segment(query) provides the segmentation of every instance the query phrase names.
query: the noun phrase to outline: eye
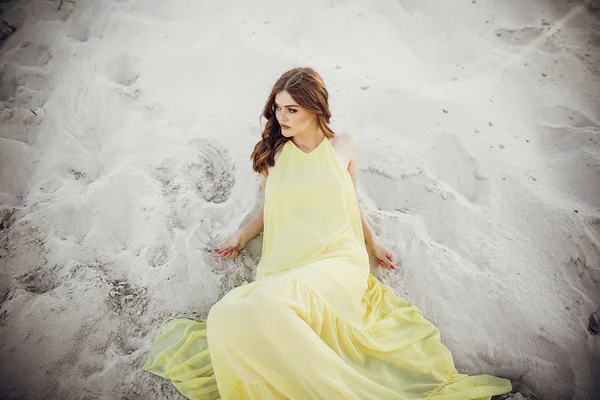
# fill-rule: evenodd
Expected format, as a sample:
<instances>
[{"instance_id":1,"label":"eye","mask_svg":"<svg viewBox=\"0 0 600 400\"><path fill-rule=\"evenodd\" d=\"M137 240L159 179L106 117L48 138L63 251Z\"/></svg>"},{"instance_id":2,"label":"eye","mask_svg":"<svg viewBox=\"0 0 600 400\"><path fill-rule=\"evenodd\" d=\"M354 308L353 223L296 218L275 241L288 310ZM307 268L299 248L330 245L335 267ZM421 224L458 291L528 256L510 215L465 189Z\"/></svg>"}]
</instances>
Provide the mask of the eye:
<instances>
[{"instance_id":1,"label":"eye","mask_svg":"<svg viewBox=\"0 0 600 400\"><path fill-rule=\"evenodd\" d=\"M288 110L292 113L296 113L298 111L294 109L290 109Z\"/></svg>"}]
</instances>

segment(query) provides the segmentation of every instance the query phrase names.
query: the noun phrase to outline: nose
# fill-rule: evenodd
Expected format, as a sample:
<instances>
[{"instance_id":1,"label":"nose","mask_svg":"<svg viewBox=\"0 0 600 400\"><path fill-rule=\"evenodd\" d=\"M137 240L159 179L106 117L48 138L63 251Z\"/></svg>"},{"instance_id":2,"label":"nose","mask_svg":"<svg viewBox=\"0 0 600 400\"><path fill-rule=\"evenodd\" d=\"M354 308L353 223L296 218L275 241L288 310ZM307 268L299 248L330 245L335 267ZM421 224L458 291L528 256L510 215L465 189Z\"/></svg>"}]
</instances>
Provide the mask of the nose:
<instances>
[{"instance_id":1,"label":"nose","mask_svg":"<svg viewBox=\"0 0 600 400\"><path fill-rule=\"evenodd\" d=\"M277 119L280 121L287 121L287 111L285 110L279 110L281 111L277 111Z\"/></svg>"}]
</instances>

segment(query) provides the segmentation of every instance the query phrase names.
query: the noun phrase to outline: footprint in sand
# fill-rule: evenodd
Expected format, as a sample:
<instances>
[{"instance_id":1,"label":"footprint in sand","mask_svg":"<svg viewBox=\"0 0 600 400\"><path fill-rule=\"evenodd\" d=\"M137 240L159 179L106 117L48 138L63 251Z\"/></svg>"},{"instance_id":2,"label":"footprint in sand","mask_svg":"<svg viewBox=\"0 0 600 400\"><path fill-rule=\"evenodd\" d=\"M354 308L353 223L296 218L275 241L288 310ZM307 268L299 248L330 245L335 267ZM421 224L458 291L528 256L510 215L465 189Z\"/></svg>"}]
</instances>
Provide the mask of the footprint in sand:
<instances>
[{"instance_id":1,"label":"footprint in sand","mask_svg":"<svg viewBox=\"0 0 600 400\"><path fill-rule=\"evenodd\" d=\"M90 29L89 25L80 23L67 29L67 36L68 36L78 41L83 43L88 41L91 35L90 33Z\"/></svg>"},{"instance_id":2,"label":"footprint in sand","mask_svg":"<svg viewBox=\"0 0 600 400\"><path fill-rule=\"evenodd\" d=\"M69 284L74 285L83 284L87 286L94 286L104 292L106 297L104 301L108 308L116 314L140 315L145 311L148 299L146 295L147 291L147 287L139 287L131 283L126 278L115 277L114 273L110 271L110 264L98 262L97 263L75 264L69 272Z\"/></svg>"},{"instance_id":3,"label":"footprint in sand","mask_svg":"<svg viewBox=\"0 0 600 400\"><path fill-rule=\"evenodd\" d=\"M69 23L65 30L67 36L79 42L84 43L88 41L92 35L96 33L96 25L99 21L98 16L102 14L105 6L104 2L91 2L82 7L81 12L74 18L70 19Z\"/></svg>"},{"instance_id":4,"label":"footprint in sand","mask_svg":"<svg viewBox=\"0 0 600 400\"><path fill-rule=\"evenodd\" d=\"M128 54L122 54L122 55L115 57L107 62L106 69L106 75L109 80L117 84L125 86L131 86L136 82L139 76L140 66L140 60L135 56Z\"/></svg>"},{"instance_id":5,"label":"footprint in sand","mask_svg":"<svg viewBox=\"0 0 600 400\"><path fill-rule=\"evenodd\" d=\"M203 198L207 203L205 209L212 209L215 204L223 203L230 197L235 181L235 166L227 149L214 141L196 139L189 142L187 148L177 156L164 159L154 170L154 176L162 183L164 196L171 209L164 226L170 230L174 227L195 223L186 218L186 205L190 198ZM252 256L241 254L234 262L218 260L209 250L218 243L213 242L214 231L211 223L205 221L197 227L196 238L197 245L206 247L204 263L214 274L220 277L215 301L234 287L240 286L244 281L252 281L257 262ZM158 238L145 254L149 264L155 266L162 266L172 257L171 240L166 237Z\"/></svg>"},{"instance_id":6,"label":"footprint in sand","mask_svg":"<svg viewBox=\"0 0 600 400\"><path fill-rule=\"evenodd\" d=\"M178 202L178 197L191 190L196 191L205 201L213 203L221 203L228 199L235 182L234 172L235 167L231 160L228 150L224 147L207 140L195 139L188 143L190 151L179 157L166 159L155 169L155 175L163 185L163 192L171 202Z\"/></svg>"},{"instance_id":7,"label":"footprint in sand","mask_svg":"<svg viewBox=\"0 0 600 400\"><path fill-rule=\"evenodd\" d=\"M0 272L0 327L5 322L9 314L8 310L2 310L3 306L6 301L10 300L11 296L11 289L9 283L11 280L9 275L3 272Z\"/></svg>"},{"instance_id":8,"label":"footprint in sand","mask_svg":"<svg viewBox=\"0 0 600 400\"><path fill-rule=\"evenodd\" d=\"M68 171L68 175L72 177L75 180L81 180L86 178L86 174L73 168L68 168L67 173Z\"/></svg>"},{"instance_id":9,"label":"footprint in sand","mask_svg":"<svg viewBox=\"0 0 600 400\"><path fill-rule=\"evenodd\" d=\"M217 298L213 299L214 302L218 301L223 296L233 289L244 284L244 282L252 282L255 276L257 263L254 263L249 260L239 260L241 261L236 261L234 266L221 271L212 270L220 276L220 280L218 285ZM231 267L231 262L227 262Z\"/></svg>"},{"instance_id":10,"label":"footprint in sand","mask_svg":"<svg viewBox=\"0 0 600 400\"><path fill-rule=\"evenodd\" d=\"M203 198L207 201L215 203L221 203L228 199L235 182L235 175L234 177L235 166L232 162L228 150L224 147L210 141L200 139L196 139L189 142L189 146L197 151L197 157L194 162L186 164L183 168L183 172L186 177L191 180L199 191Z\"/></svg>"},{"instance_id":11,"label":"footprint in sand","mask_svg":"<svg viewBox=\"0 0 600 400\"><path fill-rule=\"evenodd\" d=\"M70 367L77 363L78 353L83 347L84 343L89 336L94 332L93 325L89 322L82 323L69 339L69 345L66 349L66 353L55 362L54 368L49 368L49 378L56 380L56 378L66 371L68 365Z\"/></svg>"},{"instance_id":12,"label":"footprint in sand","mask_svg":"<svg viewBox=\"0 0 600 400\"><path fill-rule=\"evenodd\" d=\"M25 106L34 107L40 107L45 103L47 96L45 90L48 86L47 81L47 77L44 71L37 67L27 67L10 64L0 67L0 101L10 102L10 105L14 107L21 107Z\"/></svg>"},{"instance_id":13,"label":"footprint in sand","mask_svg":"<svg viewBox=\"0 0 600 400\"><path fill-rule=\"evenodd\" d=\"M496 35L508 44L513 46L534 47L544 52L553 54L561 51L561 49L552 38L546 35L547 32L540 28L534 27L527 27L515 30L503 29L499 29L496 31Z\"/></svg>"},{"instance_id":14,"label":"footprint in sand","mask_svg":"<svg viewBox=\"0 0 600 400\"><path fill-rule=\"evenodd\" d=\"M177 159L173 157L165 159L159 165L154 168L153 174L156 179L162 183L163 187L163 194L167 197L168 201L174 201L176 198L178 192L179 186L174 182L177 175Z\"/></svg>"},{"instance_id":15,"label":"footprint in sand","mask_svg":"<svg viewBox=\"0 0 600 400\"><path fill-rule=\"evenodd\" d=\"M66 21L75 8L75 0L45 0L33 3L32 8L33 15L36 19L46 21Z\"/></svg>"},{"instance_id":16,"label":"footprint in sand","mask_svg":"<svg viewBox=\"0 0 600 400\"><path fill-rule=\"evenodd\" d=\"M68 346L61 346L54 352L54 356L44 365L45 373L45 384L36 389L36 394L46 398L59 398L63 399L71 397L73 390L72 386L64 384L65 377L69 375L70 379L85 380L89 375L90 379L102 374L106 367L106 350L99 354L99 349L103 350L113 345L113 337L106 334L105 326L101 325L106 323L104 318L92 319L84 314L76 326L75 332L69 328L63 330L62 343L68 343ZM89 395L78 396L83 399L89 399ZM44 388L47 392L43 393Z\"/></svg>"},{"instance_id":17,"label":"footprint in sand","mask_svg":"<svg viewBox=\"0 0 600 400\"><path fill-rule=\"evenodd\" d=\"M146 253L147 262L154 268L161 267L167 263L172 256L171 253L171 245L170 240L163 238L157 238L149 247Z\"/></svg>"},{"instance_id":18,"label":"footprint in sand","mask_svg":"<svg viewBox=\"0 0 600 400\"><path fill-rule=\"evenodd\" d=\"M10 25L7 21L3 20L0 23L0 44L15 32L16 28Z\"/></svg>"},{"instance_id":19,"label":"footprint in sand","mask_svg":"<svg viewBox=\"0 0 600 400\"><path fill-rule=\"evenodd\" d=\"M107 263L75 264L70 270L66 285L72 286L66 289L72 292L75 287L80 288L84 287L87 293L93 291L105 296L104 303L95 303L96 307L106 306L107 313L100 312L101 318L95 318L90 313L77 314L81 317L76 331L68 328L62 330L65 341L69 343L68 347L55 354L54 361L47 369L48 385L59 384L67 372L79 379L94 375L104 370L106 360L130 356L137 348L137 340L147 333L140 323L138 317L144 313L147 305L146 288L133 285L126 279L115 278L116 274L111 273L111 265ZM69 388L60 387L63 392L59 390L52 394L57 398L69 398L68 393L62 393ZM74 308L84 310L79 302L75 301ZM109 327L109 331L98 329L100 325ZM99 301L98 295L92 298Z\"/></svg>"},{"instance_id":20,"label":"footprint in sand","mask_svg":"<svg viewBox=\"0 0 600 400\"><path fill-rule=\"evenodd\" d=\"M0 138L10 139L22 142L27 144L32 145L37 137L37 130L32 129L40 125L46 115L42 108L26 109L28 108L12 108L0 105L0 123L3 127L0 131Z\"/></svg>"},{"instance_id":21,"label":"footprint in sand","mask_svg":"<svg viewBox=\"0 0 600 400\"><path fill-rule=\"evenodd\" d=\"M59 286L54 271L45 267L40 267L30 272L25 273L16 277L17 282L21 285L22 288L31 293L38 294L43 294L54 289Z\"/></svg>"},{"instance_id":22,"label":"footprint in sand","mask_svg":"<svg viewBox=\"0 0 600 400\"><path fill-rule=\"evenodd\" d=\"M22 66L42 67L48 64L52 57L52 53L49 45L35 44L28 41L23 41L18 45L6 51L3 58L10 60L15 64Z\"/></svg>"},{"instance_id":23,"label":"footprint in sand","mask_svg":"<svg viewBox=\"0 0 600 400\"><path fill-rule=\"evenodd\" d=\"M593 335L598 335L600 332L600 309L598 309L598 310L591 314L589 318L588 325L588 331Z\"/></svg>"},{"instance_id":24,"label":"footprint in sand","mask_svg":"<svg viewBox=\"0 0 600 400\"><path fill-rule=\"evenodd\" d=\"M8 310L1 310L0 313L0 326L5 326L7 321L10 314Z\"/></svg>"},{"instance_id":25,"label":"footprint in sand","mask_svg":"<svg viewBox=\"0 0 600 400\"><path fill-rule=\"evenodd\" d=\"M585 227L582 235L577 242L576 254L572 254L566 265L566 268L576 273L580 278L583 286L594 291L600 290L600 218L592 218L585 222Z\"/></svg>"},{"instance_id":26,"label":"footprint in sand","mask_svg":"<svg viewBox=\"0 0 600 400\"><path fill-rule=\"evenodd\" d=\"M144 312L147 304L147 300L146 296L147 290L145 287L137 287L126 280L116 279L110 279L106 278L105 282L108 286L108 291L107 304L112 311L118 314L124 313L140 315Z\"/></svg>"},{"instance_id":27,"label":"footprint in sand","mask_svg":"<svg viewBox=\"0 0 600 400\"><path fill-rule=\"evenodd\" d=\"M0 138L0 181L3 185L0 189L0 206L10 204L16 205L21 203L22 199L22 195L28 184L30 175L35 166L36 155L32 147L20 141Z\"/></svg>"},{"instance_id":28,"label":"footprint in sand","mask_svg":"<svg viewBox=\"0 0 600 400\"><path fill-rule=\"evenodd\" d=\"M51 53L47 47L33 45L28 42L24 42L6 52L6 58L13 61L9 64L5 64L0 67L0 102L5 103L0 105L0 122L3 128L0 132L0 138L11 139L32 145L37 135L36 127L41 123L45 116L42 106L46 103L47 97L48 79L46 73L41 67L47 63L51 57Z\"/></svg>"}]
</instances>

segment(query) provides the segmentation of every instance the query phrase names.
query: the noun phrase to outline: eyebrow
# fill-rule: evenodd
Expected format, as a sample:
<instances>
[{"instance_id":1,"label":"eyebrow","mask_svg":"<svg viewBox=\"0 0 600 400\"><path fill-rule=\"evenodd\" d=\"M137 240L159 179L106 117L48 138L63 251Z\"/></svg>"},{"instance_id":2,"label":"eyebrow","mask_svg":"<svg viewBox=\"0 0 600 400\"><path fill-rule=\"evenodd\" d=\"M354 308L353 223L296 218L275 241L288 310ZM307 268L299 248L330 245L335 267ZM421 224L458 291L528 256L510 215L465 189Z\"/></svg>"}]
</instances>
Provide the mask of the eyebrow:
<instances>
[{"instance_id":1,"label":"eyebrow","mask_svg":"<svg viewBox=\"0 0 600 400\"><path fill-rule=\"evenodd\" d=\"M285 106L283 107L300 107L297 105L294 104ZM280 106L275 102L274 102L276 106Z\"/></svg>"}]
</instances>

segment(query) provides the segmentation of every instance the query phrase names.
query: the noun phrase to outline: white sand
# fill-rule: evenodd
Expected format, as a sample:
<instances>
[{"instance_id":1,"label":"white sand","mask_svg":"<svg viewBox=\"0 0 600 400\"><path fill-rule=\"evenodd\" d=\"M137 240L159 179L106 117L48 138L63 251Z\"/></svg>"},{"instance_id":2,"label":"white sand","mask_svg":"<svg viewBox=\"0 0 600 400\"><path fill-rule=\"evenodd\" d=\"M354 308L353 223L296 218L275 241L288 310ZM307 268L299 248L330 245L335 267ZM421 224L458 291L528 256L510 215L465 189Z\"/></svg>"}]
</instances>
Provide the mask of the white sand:
<instances>
[{"instance_id":1,"label":"white sand","mask_svg":"<svg viewBox=\"0 0 600 400\"><path fill-rule=\"evenodd\" d=\"M209 250L250 218L260 194L258 179L251 169L249 155L260 134L259 116L272 84L286 69L309 64L322 74L329 89L334 130L356 133L361 143L359 198L385 244L402 256L402 269L376 274L416 306L438 327L461 373L487 373L510 378L523 396L546 399L600 399L600 338L588 332L588 317L600 307L600 12L589 2L414 0L386 1L225 2L181 0L79 1L24 1L0 4L4 19L18 29L0 47L0 283L0 397L8 399L144 399L177 398L172 385L141 370L159 322L170 315L186 313L205 317L211 305L232 287L252 278L261 253L259 236L236 261L220 262Z\"/></svg>"}]
</instances>

